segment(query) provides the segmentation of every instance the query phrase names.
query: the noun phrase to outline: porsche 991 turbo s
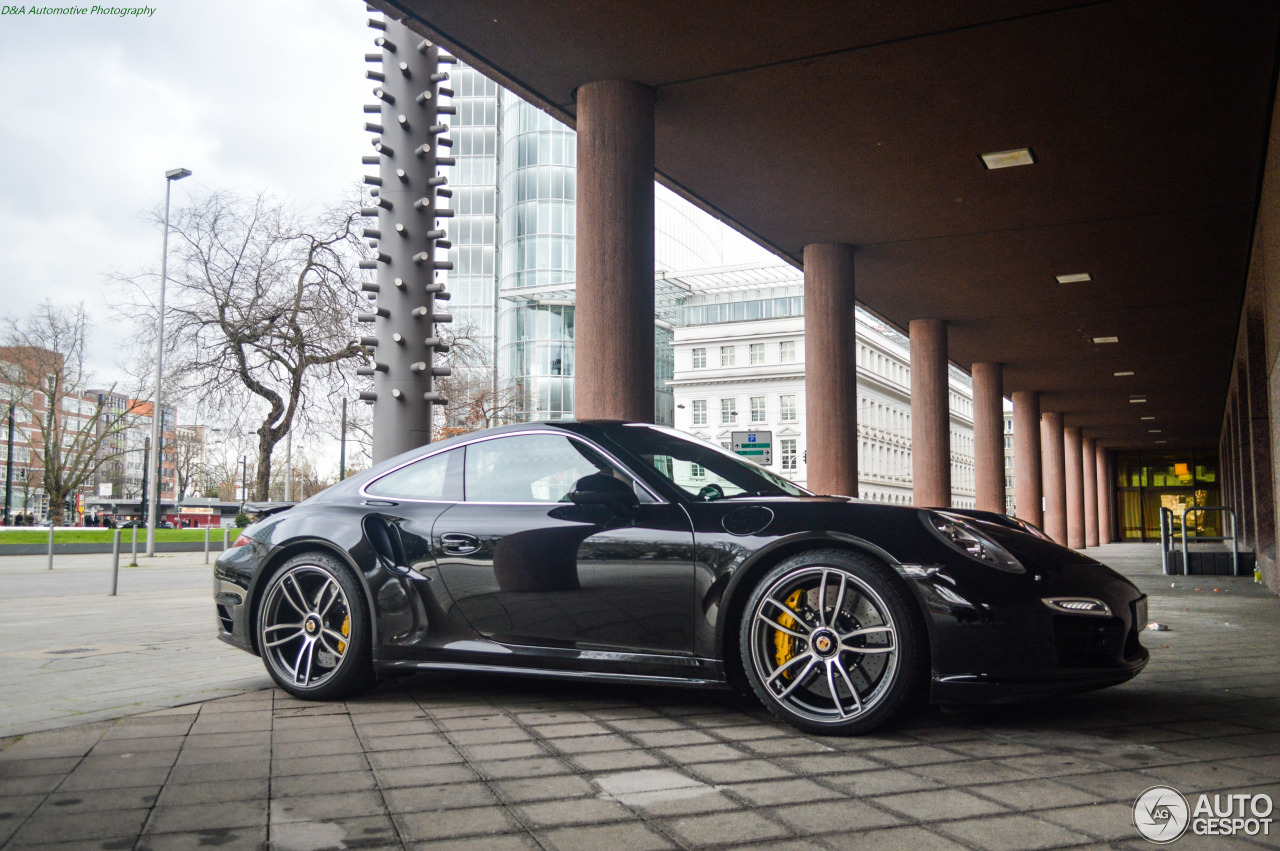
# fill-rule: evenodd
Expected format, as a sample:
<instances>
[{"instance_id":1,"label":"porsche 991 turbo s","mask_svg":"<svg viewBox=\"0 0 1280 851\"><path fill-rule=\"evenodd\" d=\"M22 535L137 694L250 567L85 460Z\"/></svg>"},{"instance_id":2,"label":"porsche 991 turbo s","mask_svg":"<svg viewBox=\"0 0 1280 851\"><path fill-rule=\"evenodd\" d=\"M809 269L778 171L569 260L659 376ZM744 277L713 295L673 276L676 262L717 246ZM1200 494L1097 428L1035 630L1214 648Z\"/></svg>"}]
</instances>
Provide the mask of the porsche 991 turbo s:
<instances>
[{"instance_id":1,"label":"porsche 991 turbo s","mask_svg":"<svg viewBox=\"0 0 1280 851\"><path fill-rule=\"evenodd\" d=\"M919 692L938 703L985 703L1101 688L1133 678L1148 661L1138 635L1146 623L1146 598L1131 582L1101 563L1013 524L957 512L885 505L813 494L720 448L664 427L624 422L561 421L505 426L437 442L378 464L303 502L250 524L215 565L214 590L219 638L260 657L277 685L298 698L322 700L353 696L373 687L381 675L444 670L750 689L776 716L807 732L859 734L887 721Z\"/></svg>"}]
</instances>

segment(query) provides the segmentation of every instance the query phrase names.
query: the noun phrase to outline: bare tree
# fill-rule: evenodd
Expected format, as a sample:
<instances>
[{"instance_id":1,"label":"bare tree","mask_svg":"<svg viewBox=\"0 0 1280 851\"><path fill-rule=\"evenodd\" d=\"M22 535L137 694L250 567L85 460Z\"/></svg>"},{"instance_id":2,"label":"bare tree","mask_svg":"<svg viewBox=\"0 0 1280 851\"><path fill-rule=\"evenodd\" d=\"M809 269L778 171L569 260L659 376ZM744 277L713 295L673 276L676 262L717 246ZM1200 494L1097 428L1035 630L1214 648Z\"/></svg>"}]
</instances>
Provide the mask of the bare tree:
<instances>
[{"instance_id":1,"label":"bare tree","mask_svg":"<svg viewBox=\"0 0 1280 851\"><path fill-rule=\"evenodd\" d=\"M169 385L177 392L211 410L240 412L257 426L256 471L252 488L258 500L268 498L273 450L289 431L346 388L345 365L366 355L356 341L355 317L360 301L355 271L360 253L355 203L310 220L263 194L249 199L215 191L178 211L171 221L177 247L166 309L166 358ZM155 287L155 275L140 275L127 279L148 296ZM141 321L154 323L155 309L144 300L131 306Z\"/></svg>"},{"instance_id":2,"label":"bare tree","mask_svg":"<svg viewBox=\"0 0 1280 851\"><path fill-rule=\"evenodd\" d=\"M83 304L63 308L46 301L25 318L5 317L3 325L4 344L0 349L0 379L8 386L29 421L35 424L42 469L40 479L48 498L52 524L61 526L65 521L65 500L90 483L101 466L121 456L118 438L137 420L132 410L112 410L108 403L114 394L114 385L104 393L87 395L86 352L88 320Z\"/></svg>"},{"instance_id":3,"label":"bare tree","mask_svg":"<svg viewBox=\"0 0 1280 851\"><path fill-rule=\"evenodd\" d=\"M495 426L510 421L518 409L521 394L517 384L502 380L497 372L492 349L492 338L481 335L473 323L463 323L441 334L450 347L447 359L453 374L435 380L435 389L442 391L449 404L437 410L433 427L433 439L438 440Z\"/></svg>"},{"instance_id":4,"label":"bare tree","mask_svg":"<svg viewBox=\"0 0 1280 851\"><path fill-rule=\"evenodd\" d=\"M179 501L189 494L200 476L203 459L204 442L198 435L181 426L177 431L173 454L176 482L175 498Z\"/></svg>"},{"instance_id":5,"label":"bare tree","mask_svg":"<svg viewBox=\"0 0 1280 851\"><path fill-rule=\"evenodd\" d=\"M310 457L300 454L295 450L292 466L291 500L297 502L307 499L335 483L337 476L325 476L320 473ZM271 500L283 500L285 471L280 468L272 480Z\"/></svg>"}]
</instances>

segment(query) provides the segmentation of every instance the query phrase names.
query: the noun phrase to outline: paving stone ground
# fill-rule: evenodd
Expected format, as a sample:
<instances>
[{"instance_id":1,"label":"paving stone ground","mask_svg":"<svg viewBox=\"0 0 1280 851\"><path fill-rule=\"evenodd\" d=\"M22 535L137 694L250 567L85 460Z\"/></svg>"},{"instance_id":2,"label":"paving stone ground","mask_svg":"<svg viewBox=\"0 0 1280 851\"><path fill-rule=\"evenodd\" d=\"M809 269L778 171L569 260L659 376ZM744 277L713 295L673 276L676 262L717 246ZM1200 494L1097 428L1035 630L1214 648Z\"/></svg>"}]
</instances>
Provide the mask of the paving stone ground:
<instances>
[{"instance_id":1,"label":"paving stone ground","mask_svg":"<svg viewBox=\"0 0 1280 851\"><path fill-rule=\"evenodd\" d=\"M269 688L0 740L0 846L10 848L176 849L467 848L620 849L714 848L935 849L1149 848L1130 823L1132 801L1146 788L1163 782L1186 792L1265 792L1280 801L1280 600L1248 579L1160 577L1154 547L1113 544L1096 555L1129 575L1151 595L1151 618L1171 628L1143 635L1153 659L1142 676L1118 688L1051 701L963 712L921 709L875 735L844 739L804 736L724 693L436 675L395 680L362 699L325 705L300 702ZM1280 835L1248 838L1181 838L1176 848L1277 848ZM26 597L28 618L58 619L66 598ZM132 660L140 677L155 660L139 653ZM5 569L0 564L0 594L10 606ZM243 656L215 643L201 652ZM189 628L177 641L198 641Z\"/></svg>"},{"instance_id":2,"label":"paving stone ground","mask_svg":"<svg viewBox=\"0 0 1280 851\"><path fill-rule=\"evenodd\" d=\"M53 571L48 570L46 556L0 556L0 703L0 737L118 717L271 686L258 659L235 651L216 640L211 571L202 553L174 553L139 559L139 567L128 568L128 552L122 555L115 596L108 596L111 585L111 554L55 555Z\"/></svg>"}]
</instances>

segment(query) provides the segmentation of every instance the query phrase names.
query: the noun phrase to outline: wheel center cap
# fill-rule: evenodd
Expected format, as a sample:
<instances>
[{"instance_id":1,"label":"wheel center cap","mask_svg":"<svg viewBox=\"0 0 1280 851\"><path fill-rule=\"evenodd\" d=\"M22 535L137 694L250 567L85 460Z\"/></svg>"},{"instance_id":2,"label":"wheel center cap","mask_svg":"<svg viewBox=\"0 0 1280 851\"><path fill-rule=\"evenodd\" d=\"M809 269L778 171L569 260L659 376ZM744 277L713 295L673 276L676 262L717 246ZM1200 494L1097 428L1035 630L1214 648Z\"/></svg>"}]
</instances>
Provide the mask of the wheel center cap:
<instances>
[{"instance_id":1,"label":"wheel center cap","mask_svg":"<svg viewBox=\"0 0 1280 851\"><path fill-rule=\"evenodd\" d=\"M838 648L838 643L833 634L827 631L820 631L813 636L812 643L814 650L819 656L828 657L834 655Z\"/></svg>"},{"instance_id":2,"label":"wheel center cap","mask_svg":"<svg viewBox=\"0 0 1280 851\"><path fill-rule=\"evenodd\" d=\"M318 622L313 618L308 618L304 624L305 631L310 635L314 635L318 629Z\"/></svg>"}]
</instances>

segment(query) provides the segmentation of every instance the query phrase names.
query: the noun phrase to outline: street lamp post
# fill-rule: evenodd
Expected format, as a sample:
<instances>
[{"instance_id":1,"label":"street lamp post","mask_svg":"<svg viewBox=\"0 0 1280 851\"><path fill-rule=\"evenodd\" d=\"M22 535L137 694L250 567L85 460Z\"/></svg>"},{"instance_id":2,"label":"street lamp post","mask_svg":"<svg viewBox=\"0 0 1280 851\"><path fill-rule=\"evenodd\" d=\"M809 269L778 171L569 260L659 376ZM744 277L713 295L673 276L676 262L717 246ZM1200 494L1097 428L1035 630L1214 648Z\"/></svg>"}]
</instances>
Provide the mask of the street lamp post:
<instances>
[{"instance_id":1,"label":"street lamp post","mask_svg":"<svg viewBox=\"0 0 1280 851\"><path fill-rule=\"evenodd\" d=\"M291 484L292 474L291 451L291 431L286 434L286 459L283 501L287 502L291 502Z\"/></svg>"},{"instance_id":2,"label":"street lamp post","mask_svg":"<svg viewBox=\"0 0 1280 851\"><path fill-rule=\"evenodd\" d=\"M158 316L156 386L154 395L151 438L152 458L150 470L154 471L152 492L148 511L146 545L146 556L153 557L155 553L155 530L157 525L160 496L160 425L162 417L162 388L165 291L167 276L167 250L171 188L174 181L190 176L192 172L184 167L165 171L166 192Z\"/></svg>"},{"instance_id":3,"label":"street lamp post","mask_svg":"<svg viewBox=\"0 0 1280 851\"><path fill-rule=\"evenodd\" d=\"M13 471L13 449L15 422L14 410L15 405L11 403L8 415L5 485L5 493L3 519L0 523L7 526L10 522L10 513Z\"/></svg>"}]
</instances>

